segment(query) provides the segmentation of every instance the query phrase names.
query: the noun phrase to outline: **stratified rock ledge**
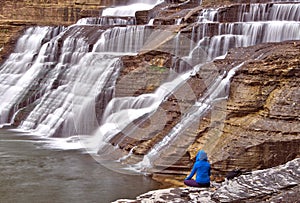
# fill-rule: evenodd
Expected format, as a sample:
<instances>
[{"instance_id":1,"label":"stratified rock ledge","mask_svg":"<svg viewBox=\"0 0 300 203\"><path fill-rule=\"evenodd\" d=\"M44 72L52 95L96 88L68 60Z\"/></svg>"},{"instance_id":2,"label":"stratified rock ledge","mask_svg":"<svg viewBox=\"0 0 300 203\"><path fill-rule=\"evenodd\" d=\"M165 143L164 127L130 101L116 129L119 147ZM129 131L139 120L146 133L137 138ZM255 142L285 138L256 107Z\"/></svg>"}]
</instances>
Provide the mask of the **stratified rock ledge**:
<instances>
[{"instance_id":1,"label":"stratified rock ledge","mask_svg":"<svg viewBox=\"0 0 300 203\"><path fill-rule=\"evenodd\" d=\"M218 184L213 182L211 188L192 188L188 187L172 188L153 191L140 195L134 200L123 199L115 201L114 203L125 203L129 202L134 203L145 202L149 203L182 202L197 202L206 203L229 202L270 202L274 203L285 202L299 202L300 196L300 157L280 166L268 169L255 171L247 174L242 175L231 180L227 180L221 184Z\"/></svg>"}]
</instances>

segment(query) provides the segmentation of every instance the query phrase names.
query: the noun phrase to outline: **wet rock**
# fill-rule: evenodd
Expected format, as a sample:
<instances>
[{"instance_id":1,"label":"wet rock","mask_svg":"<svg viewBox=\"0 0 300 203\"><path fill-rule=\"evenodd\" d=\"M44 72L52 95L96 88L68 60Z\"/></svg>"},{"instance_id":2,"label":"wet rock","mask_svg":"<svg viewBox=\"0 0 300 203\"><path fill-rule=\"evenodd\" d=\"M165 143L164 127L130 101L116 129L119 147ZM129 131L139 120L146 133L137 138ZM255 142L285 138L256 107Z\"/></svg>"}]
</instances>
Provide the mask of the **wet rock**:
<instances>
[{"instance_id":1,"label":"wet rock","mask_svg":"<svg viewBox=\"0 0 300 203\"><path fill-rule=\"evenodd\" d=\"M5 59L8 53L10 53L14 47L15 40L20 36L20 32L29 26L63 26L61 25L68 26L74 24L80 19L86 17L99 17L99 12L108 6L115 5L126 5L130 0L112 0L114 1L106 0L70 0L66 1L58 0L21 0L15 1L5 0L1 0L0 3L0 57L1 55L0 61Z\"/></svg>"},{"instance_id":2,"label":"wet rock","mask_svg":"<svg viewBox=\"0 0 300 203\"><path fill-rule=\"evenodd\" d=\"M297 202L300 197L299 189L300 181L300 171L299 169L300 159L295 159L285 164L276 167L264 170L253 171L252 173L245 174L228 181L218 184L213 182L211 188L196 188L186 187L172 188L153 191L143 194L137 197L136 200L118 200L114 203L131 202L161 202L165 203L172 202L201 202L205 203L228 202L246 202L250 203L259 202Z\"/></svg>"},{"instance_id":3,"label":"wet rock","mask_svg":"<svg viewBox=\"0 0 300 203\"><path fill-rule=\"evenodd\" d=\"M243 175L239 177L234 180L224 184L212 195L212 198L221 202L227 202L249 200L253 201L253 199L259 200L263 200L274 194L285 192L289 190L293 190L293 187L299 186L300 180L300 173L299 169L300 159L296 159L291 161L284 165L269 169L257 171L255 171L247 175Z\"/></svg>"},{"instance_id":4,"label":"wet rock","mask_svg":"<svg viewBox=\"0 0 300 203\"><path fill-rule=\"evenodd\" d=\"M0 65L2 60L3 62L13 50L15 46L15 44L19 36L21 35L24 28L23 26L7 25L9 24L4 23L0 23Z\"/></svg>"},{"instance_id":5,"label":"wet rock","mask_svg":"<svg viewBox=\"0 0 300 203\"><path fill-rule=\"evenodd\" d=\"M300 113L299 102L300 97L298 75L300 73L299 64L300 53L299 42L289 42L285 43L263 45L247 48L250 53L256 50L263 54L261 58L252 60L242 66L233 78L229 98L224 109L227 113L225 124L221 130L222 134L217 141L216 147L208 146L207 149L210 153L215 168L219 170L231 170L237 167L248 170L253 169L261 169L271 167L282 164L299 156L299 145L300 135L299 117ZM286 50L285 55L279 50ZM208 136L209 132L206 132L204 136ZM245 49L242 53L247 53ZM264 48L258 48L264 46Z\"/></svg>"}]
</instances>

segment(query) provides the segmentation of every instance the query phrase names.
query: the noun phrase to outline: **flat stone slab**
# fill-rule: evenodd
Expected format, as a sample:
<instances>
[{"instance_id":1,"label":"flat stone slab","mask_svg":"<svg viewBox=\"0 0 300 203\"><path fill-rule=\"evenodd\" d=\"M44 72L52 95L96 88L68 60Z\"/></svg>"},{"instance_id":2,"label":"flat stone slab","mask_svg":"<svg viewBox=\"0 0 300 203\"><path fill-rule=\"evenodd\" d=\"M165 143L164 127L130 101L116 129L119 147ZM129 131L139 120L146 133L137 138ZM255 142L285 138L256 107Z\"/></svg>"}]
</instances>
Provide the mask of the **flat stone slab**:
<instances>
[{"instance_id":1,"label":"flat stone slab","mask_svg":"<svg viewBox=\"0 0 300 203\"><path fill-rule=\"evenodd\" d=\"M229 202L258 202L263 201L276 203L282 202L283 198L289 202L295 202L300 199L300 195L299 191L300 185L300 157L280 166L268 169L255 171L235 178L231 180L227 180L221 184L215 183L213 181L211 188L200 188L184 187L164 189L152 191L139 196L134 200L123 199L115 201L114 203L136 203L140 202L147 203L179 203L188 202L192 203L197 202L206 203Z\"/></svg>"}]
</instances>

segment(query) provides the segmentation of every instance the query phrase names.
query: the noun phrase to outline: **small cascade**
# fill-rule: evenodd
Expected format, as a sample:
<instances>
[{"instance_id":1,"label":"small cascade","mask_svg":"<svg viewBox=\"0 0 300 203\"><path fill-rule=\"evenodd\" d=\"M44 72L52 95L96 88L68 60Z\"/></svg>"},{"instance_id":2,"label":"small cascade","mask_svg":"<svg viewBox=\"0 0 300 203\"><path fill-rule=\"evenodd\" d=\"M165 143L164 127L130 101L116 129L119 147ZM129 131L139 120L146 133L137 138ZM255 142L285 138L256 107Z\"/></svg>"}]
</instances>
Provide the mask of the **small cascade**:
<instances>
[{"instance_id":1,"label":"small cascade","mask_svg":"<svg viewBox=\"0 0 300 203\"><path fill-rule=\"evenodd\" d=\"M130 25L134 25L136 24L136 20L135 17L121 17L105 16L104 16L96 18L96 17L83 18L79 20L78 19L77 25L90 25L107 26L113 26Z\"/></svg>"},{"instance_id":2,"label":"small cascade","mask_svg":"<svg viewBox=\"0 0 300 203\"><path fill-rule=\"evenodd\" d=\"M214 9L204 9L200 14L198 17L198 21L199 23L202 22L211 22L215 21L216 17L218 13L218 10Z\"/></svg>"},{"instance_id":3,"label":"small cascade","mask_svg":"<svg viewBox=\"0 0 300 203\"><path fill-rule=\"evenodd\" d=\"M45 44L52 38L56 36L60 33L61 29L60 28L42 27L33 27L26 30L22 37L18 40L15 51L11 54L7 60L0 68L0 98L1 102L0 111L0 124L9 123L12 116L16 111L14 108L26 94L29 90L33 83L34 79L39 73L44 63L45 67L51 66L51 55L50 51ZM28 103L30 103L30 98L28 98Z\"/></svg>"},{"instance_id":4,"label":"small cascade","mask_svg":"<svg viewBox=\"0 0 300 203\"><path fill-rule=\"evenodd\" d=\"M210 84L207 84L208 86L207 92L193 105L181 120L168 134L149 151L147 155L144 156L143 160L135 165L136 168L140 170L148 169L153 167L156 160L162 157L162 153L166 153L167 149L175 150L171 147L175 142L176 153L183 155L186 153L186 149L193 143L195 138L193 137L186 136L186 133L183 132L187 130L192 130L187 128L194 125L195 131L198 126L196 123L199 122L199 118L201 118L208 109L210 109L215 101L223 99L227 99L226 98L229 92L230 80L236 72L244 63L242 63L237 65L229 71L227 75L224 74L216 77L214 81L210 81ZM178 156L173 160L171 156L167 164L168 165L174 164L178 160ZM180 143L181 147L178 147L178 143ZM184 140L184 143L181 141Z\"/></svg>"},{"instance_id":5,"label":"small cascade","mask_svg":"<svg viewBox=\"0 0 300 203\"><path fill-rule=\"evenodd\" d=\"M300 40L299 30L300 31L300 22L287 22L275 21L271 23L266 22L240 23L231 23L219 24L218 29L219 35L216 35L210 38L204 37L200 44L209 44L209 48L207 50L210 59L223 55L231 48L240 47L245 47L261 43L274 42L278 42L290 40Z\"/></svg>"},{"instance_id":6,"label":"small cascade","mask_svg":"<svg viewBox=\"0 0 300 203\"><path fill-rule=\"evenodd\" d=\"M104 9L102 13L102 16L135 16L135 13L138 11L145 10L149 10L156 6L157 5L163 2L163 0L149 1L139 1L135 0L131 2L131 4L125 6L121 6L109 8Z\"/></svg>"},{"instance_id":7,"label":"small cascade","mask_svg":"<svg viewBox=\"0 0 300 203\"><path fill-rule=\"evenodd\" d=\"M137 53L142 47L149 33L149 28L148 30L146 26L128 26L124 27L116 27L106 30L101 37L101 38L94 46L94 51L99 52L104 52L133 53Z\"/></svg>"},{"instance_id":8,"label":"small cascade","mask_svg":"<svg viewBox=\"0 0 300 203\"><path fill-rule=\"evenodd\" d=\"M94 51L90 52L89 42L85 40L85 27L77 26L71 27L58 38L53 39L52 43L55 47L60 43L61 39L65 38L62 45L61 50L56 66L52 68L47 75L48 81L45 83L56 84L47 90L33 110L26 119L20 126L23 129L34 130L37 134L49 136L68 136L75 135L79 133L84 134L89 134L98 126L98 122L95 107L95 99L100 93L108 99L112 97L110 90L114 84L121 66L119 62L119 56L115 56L108 55ZM98 33L96 38L100 38L102 33ZM103 91L109 93L109 95L102 94ZM51 50L56 50L54 46Z\"/></svg>"},{"instance_id":9,"label":"small cascade","mask_svg":"<svg viewBox=\"0 0 300 203\"><path fill-rule=\"evenodd\" d=\"M157 110L162 101L170 95L177 87L186 82L191 72L187 72L160 86L154 93L150 94L143 94L137 97L127 97L115 98L110 101L105 110L101 124L94 136L91 140L85 143L86 148L90 151L96 152L100 150L104 145L109 144L109 140L122 130L129 125L135 120L145 115L149 115ZM138 127L134 125L130 128L125 131L132 131ZM106 154L101 153L100 156L105 156ZM98 145L100 142L100 146Z\"/></svg>"},{"instance_id":10,"label":"small cascade","mask_svg":"<svg viewBox=\"0 0 300 203\"><path fill-rule=\"evenodd\" d=\"M300 17L299 13L300 11L300 4L287 4L281 3L283 4L250 4L250 6L246 5L247 4L241 5L240 14L241 18L240 19L241 22L258 21L299 21Z\"/></svg>"},{"instance_id":11,"label":"small cascade","mask_svg":"<svg viewBox=\"0 0 300 203\"><path fill-rule=\"evenodd\" d=\"M215 10L212 9L203 11L199 16L198 24L194 26L192 36L198 42L198 46L200 47L208 53L208 59L211 60L226 53L230 48L241 47L245 47L262 43L273 42L278 42L290 40L300 40L300 24L299 20L300 16L300 4L249 4L251 5L242 4L235 18L232 17L228 19L237 19L237 22L227 23L217 22L220 20L219 9ZM227 19L227 17L222 14L222 18Z\"/></svg>"}]
</instances>

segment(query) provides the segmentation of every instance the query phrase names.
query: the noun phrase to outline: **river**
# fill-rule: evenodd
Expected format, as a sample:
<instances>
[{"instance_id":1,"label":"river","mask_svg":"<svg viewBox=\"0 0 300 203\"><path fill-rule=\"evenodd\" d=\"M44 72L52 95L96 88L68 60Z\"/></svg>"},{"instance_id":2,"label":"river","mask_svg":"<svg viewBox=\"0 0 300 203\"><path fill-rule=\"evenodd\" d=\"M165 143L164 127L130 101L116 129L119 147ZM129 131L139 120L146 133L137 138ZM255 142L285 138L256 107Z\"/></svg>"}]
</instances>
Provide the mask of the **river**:
<instances>
[{"instance_id":1,"label":"river","mask_svg":"<svg viewBox=\"0 0 300 203\"><path fill-rule=\"evenodd\" d=\"M149 190L157 189L161 186L149 177L138 175L131 175L119 173L109 170L97 162L88 154L83 153L79 150L64 150L52 149L47 147L47 141L37 137L9 129L0 129L0 203L7 203L30 202L41 203L45 202L62 203L66 202L79 203L87 202L90 203L95 202L104 203L113 201L122 198L132 198Z\"/></svg>"}]
</instances>

